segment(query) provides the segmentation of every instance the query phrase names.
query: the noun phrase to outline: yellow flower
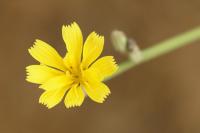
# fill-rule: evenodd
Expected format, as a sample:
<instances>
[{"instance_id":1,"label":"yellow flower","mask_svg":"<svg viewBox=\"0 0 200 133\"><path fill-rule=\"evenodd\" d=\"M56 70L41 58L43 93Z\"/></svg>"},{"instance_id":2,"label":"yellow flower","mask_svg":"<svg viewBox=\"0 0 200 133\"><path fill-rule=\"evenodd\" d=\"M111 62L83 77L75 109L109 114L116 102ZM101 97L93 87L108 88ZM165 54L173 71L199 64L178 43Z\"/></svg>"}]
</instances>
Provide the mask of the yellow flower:
<instances>
[{"instance_id":1,"label":"yellow flower","mask_svg":"<svg viewBox=\"0 0 200 133\"><path fill-rule=\"evenodd\" d=\"M90 33L83 46L83 40L82 33L78 25L75 22L70 25L62 27L62 36L66 45L67 52L64 58L59 55L55 49L48 44L40 40L36 40L35 44L28 50L32 57L41 63L38 65L31 65L26 68L27 74L26 80L33 83L40 84L39 88L44 90L43 94L39 97L39 103L46 105L48 108L52 108L62 101L63 97L65 96L64 102L67 108L79 106L83 103L85 97L88 96L94 101L101 104L110 93L109 88L102 82L105 78L112 75L116 71L118 67L115 63L113 56L105 56L97 60L102 52L104 43L104 37L99 35L94 32Z\"/></svg>"}]
</instances>

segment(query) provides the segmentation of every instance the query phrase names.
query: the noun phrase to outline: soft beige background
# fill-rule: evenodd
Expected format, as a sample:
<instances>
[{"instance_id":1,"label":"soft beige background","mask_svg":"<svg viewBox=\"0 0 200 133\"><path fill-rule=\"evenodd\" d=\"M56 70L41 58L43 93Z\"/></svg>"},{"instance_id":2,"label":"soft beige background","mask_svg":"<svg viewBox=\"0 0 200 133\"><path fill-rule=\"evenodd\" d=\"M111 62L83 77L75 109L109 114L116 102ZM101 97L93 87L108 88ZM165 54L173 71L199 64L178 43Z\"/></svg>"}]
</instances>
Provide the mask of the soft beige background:
<instances>
[{"instance_id":1,"label":"soft beige background","mask_svg":"<svg viewBox=\"0 0 200 133\"><path fill-rule=\"evenodd\" d=\"M27 50L33 43L36 37L50 43L60 52L64 55L65 49L64 43L61 37L61 26L76 21L81 27L85 37L93 30L105 35L106 39L104 52L103 55L115 55L118 62L123 61L125 57L119 56L112 48L109 37L110 32L114 29L120 29L125 31L129 37L133 37L137 40L141 48L145 48L167 38L192 28L200 24L200 0L95 0L20 0L0 0L0 75L0 83L1 87L0 94L0 132L3 133L107 133L200 133L200 46L198 41L192 45L182 48L177 51L141 65L106 83L111 87L112 94L104 104L97 104L86 98L84 104L80 108L70 109L65 109L63 102L58 106L50 110L38 104L38 98L42 92L36 85L25 82L25 66L36 63L29 55Z\"/></svg>"}]
</instances>

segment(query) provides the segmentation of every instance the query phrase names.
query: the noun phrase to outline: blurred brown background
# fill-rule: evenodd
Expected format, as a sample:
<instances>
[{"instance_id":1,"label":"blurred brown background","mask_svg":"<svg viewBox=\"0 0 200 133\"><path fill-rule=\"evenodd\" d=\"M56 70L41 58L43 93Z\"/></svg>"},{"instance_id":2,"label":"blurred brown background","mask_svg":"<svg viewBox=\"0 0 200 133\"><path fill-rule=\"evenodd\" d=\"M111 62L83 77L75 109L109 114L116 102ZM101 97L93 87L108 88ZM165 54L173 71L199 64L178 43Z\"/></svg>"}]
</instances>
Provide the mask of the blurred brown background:
<instances>
[{"instance_id":1,"label":"blurred brown background","mask_svg":"<svg viewBox=\"0 0 200 133\"><path fill-rule=\"evenodd\" d=\"M0 95L0 132L3 133L107 133L200 133L200 57L200 41L169 54L148 62L139 66L106 83L111 87L112 94L104 104L96 104L87 98L81 108L65 109L63 102L54 108L49 110L43 106L38 104L38 98L42 92L36 85L25 82L25 66L36 63L28 53L27 50L33 43L36 38L41 39L53 45L60 53L64 54L65 48L61 35L61 26L75 21L80 25L85 37L93 30L105 35L106 39L106 43L103 55L114 55L119 63L126 58L119 55L113 49L110 40L110 32L114 29L120 29L126 32L128 36L135 38L143 49L167 38L200 25L200 0L106 0L45 0L0 0L0 60L1 58L0 81L1 88Z\"/></svg>"}]
</instances>

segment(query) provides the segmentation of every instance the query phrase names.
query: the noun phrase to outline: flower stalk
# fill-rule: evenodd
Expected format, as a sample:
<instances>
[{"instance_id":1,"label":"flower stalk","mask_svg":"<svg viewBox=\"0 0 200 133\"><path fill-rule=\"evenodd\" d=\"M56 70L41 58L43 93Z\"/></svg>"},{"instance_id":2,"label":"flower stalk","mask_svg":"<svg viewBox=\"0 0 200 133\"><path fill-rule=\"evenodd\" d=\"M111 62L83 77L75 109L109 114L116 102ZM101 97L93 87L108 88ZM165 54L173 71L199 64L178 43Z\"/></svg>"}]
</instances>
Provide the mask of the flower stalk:
<instances>
[{"instance_id":1,"label":"flower stalk","mask_svg":"<svg viewBox=\"0 0 200 133\"><path fill-rule=\"evenodd\" d=\"M173 51L184 46L189 45L193 42L199 40L200 38L200 27L198 27L194 29L181 34L166 40L166 41L161 42L143 50L141 50L141 52L142 60L138 63L131 61L133 60L127 59L129 60L122 62L123 63L119 64L119 68L117 72L113 75L110 77L105 80L107 80L111 79L123 73L139 64L143 63L152 59L154 59L168 53Z\"/></svg>"}]
</instances>

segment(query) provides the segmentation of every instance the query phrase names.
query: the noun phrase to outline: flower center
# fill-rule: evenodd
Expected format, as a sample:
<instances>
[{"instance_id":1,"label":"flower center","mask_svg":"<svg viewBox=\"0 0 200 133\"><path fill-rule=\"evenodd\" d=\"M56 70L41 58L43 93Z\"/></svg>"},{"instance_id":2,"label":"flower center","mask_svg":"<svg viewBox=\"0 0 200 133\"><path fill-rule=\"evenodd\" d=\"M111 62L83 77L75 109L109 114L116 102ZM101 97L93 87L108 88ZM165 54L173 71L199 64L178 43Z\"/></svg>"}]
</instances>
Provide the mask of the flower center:
<instances>
[{"instance_id":1,"label":"flower center","mask_svg":"<svg viewBox=\"0 0 200 133\"><path fill-rule=\"evenodd\" d=\"M79 75L72 75L73 79L74 79L74 83L78 84L83 82L82 77Z\"/></svg>"},{"instance_id":2,"label":"flower center","mask_svg":"<svg viewBox=\"0 0 200 133\"><path fill-rule=\"evenodd\" d=\"M72 83L78 84L82 84L84 82L82 74L82 72L81 68L75 69L74 69L71 67L69 71L66 72L69 72L72 77L74 82Z\"/></svg>"}]
</instances>

